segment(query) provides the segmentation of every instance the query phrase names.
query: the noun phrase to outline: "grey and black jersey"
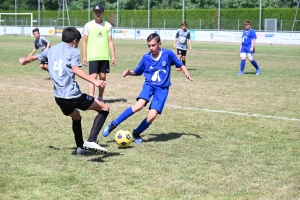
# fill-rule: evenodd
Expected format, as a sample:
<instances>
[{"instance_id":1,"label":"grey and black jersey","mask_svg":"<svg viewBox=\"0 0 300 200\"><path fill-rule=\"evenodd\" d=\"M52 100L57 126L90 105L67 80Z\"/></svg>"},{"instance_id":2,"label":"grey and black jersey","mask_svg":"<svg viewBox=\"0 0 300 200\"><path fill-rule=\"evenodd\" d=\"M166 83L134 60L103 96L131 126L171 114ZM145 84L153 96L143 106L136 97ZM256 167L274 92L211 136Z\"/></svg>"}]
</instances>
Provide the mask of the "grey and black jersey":
<instances>
[{"instance_id":1,"label":"grey and black jersey","mask_svg":"<svg viewBox=\"0 0 300 200\"><path fill-rule=\"evenodd\" d=\"M72 71L72 66L81 66L80 60L80 51L76 48L69 46L66 42L62 42L46 50L37 55L39 60L43 60L44 58L48 58L48 69L50 77L54 85L54 96L59 98L70 99L76 98L81 96L82 92L80 90L79 86L75 80L75 75Z\"/></svg>"},{"instance_id":2,"label":"grey and black jersey","mask_svg":"<svg viewBox=\"0 0 300 200\"><path fill-rule=\"evenodd\" d=\"M35 49L40 49L42 52L47 46L47 45L50 41L45 38L41 36L40 37L40 38L35 40L34 43Z\"/></svg>"},{"instance_id":3,"label":"grey and black jersey","mask_svg":"<svg viewBox=\"0 0 300 200\"><path fill-rule=\"evenodd\" d=\"M187 50L188 48L188 44L187 42L189 38L190 40L190 32L189 30L183 31L182 29L178 29L178 30L175 36L177 39L176 45L176 49Z\"/></svg>"}]
</instances>

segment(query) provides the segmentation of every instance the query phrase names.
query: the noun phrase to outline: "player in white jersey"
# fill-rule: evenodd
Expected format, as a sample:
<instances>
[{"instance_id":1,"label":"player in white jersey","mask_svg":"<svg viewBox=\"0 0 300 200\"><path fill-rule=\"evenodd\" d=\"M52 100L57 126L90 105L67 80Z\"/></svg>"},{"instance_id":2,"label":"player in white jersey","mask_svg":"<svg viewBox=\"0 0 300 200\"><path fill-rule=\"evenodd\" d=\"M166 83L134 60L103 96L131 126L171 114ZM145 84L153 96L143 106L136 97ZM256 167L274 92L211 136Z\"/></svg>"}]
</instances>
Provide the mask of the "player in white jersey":
<instances>
[{"instance_id":1,"label":"player in white jersey","mask_svg":"<svg viewBox=\"0 0 300 200\"><path fill-rule=\"evenodd\" d=\"M177 50L177 55L178 59L182 61L183 65L187 66L186 65L186 55L188 48L188 40L189 42L189 46L191 51L192 49L192 44L191 39L190 32L187 28L187 22L183 21L181 25L181 29L178 29L178 30L175 36L174 44L174 48L178 49ZM178 72L179 70L180 72L181 68L176 68Z\"/></svg>"},{"instance_id":2,"label":"player in white jersey","mask_svg":"<svg viewBox=\"0 0 300 200\"><path fill-rule=\"evenodd\" d=\"M109 113L109 107L105 104L97 99L81 92L79 86L75 80L75 74L83 79L84 79L98 87L104 87L107 83L104 81L95 79L88 75L80 69L81 65L80 60L80 52L77 48L81 38L80 32L74 27L69 27L64 29L62 36L62 42L41 53L34 56L29 56L26 58L20 58L19 62L24 65L38 59L40 60L48 58L49 63L48 68L51 79L54 85L54 94L56 103L60 107L63 114L72 118L72 127L77 147L77 154L84 154L84 149L92 149L99 153L103 154L107 153L107 150L96 143L98 135ZM94 123L87 141L83 142L81 123L81 116L78 109L85 111L86 110L94 110L98 112L98 115L94 118Z\"/></svg>"},{"instance_id":3,"label":"player in white jersey","mask_svg":"<svg viewBox=\"0 0 300 200\"><path fill-rule=\"evenodd\" d=\"M30 54L28 55L31 56L32 56L39 48L41 52L50 48L51 44L51 42L47 39L44 37L40 36L40 33L38 28L36 28L32 30L33 35L35 38L34 44L34 48ZM40 68L44 70L48 70L48 60L46 59L40 61Z\"/></svg>"}]
</instances>

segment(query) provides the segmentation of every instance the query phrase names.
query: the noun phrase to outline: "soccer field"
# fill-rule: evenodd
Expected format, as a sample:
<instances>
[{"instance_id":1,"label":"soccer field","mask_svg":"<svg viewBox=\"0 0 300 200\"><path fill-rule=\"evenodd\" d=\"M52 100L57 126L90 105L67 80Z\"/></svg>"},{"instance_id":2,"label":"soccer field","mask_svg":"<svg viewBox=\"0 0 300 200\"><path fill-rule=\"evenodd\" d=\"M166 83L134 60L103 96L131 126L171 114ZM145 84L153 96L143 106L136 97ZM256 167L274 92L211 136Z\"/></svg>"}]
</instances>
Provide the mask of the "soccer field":
<instances>
[{"instance_id":1,"label":"soccer field","mask_svg":"<svg viewBox=\"0 0 300 200\"><path fill-rule=\"evenodd\" d=\"M18 58L26 56L33 50L33 37L0 36L0 110L0 161L0 199L10 200L17 199L146 199L244 199L300 199L300 159L300 144L299 140L300 124L300 93L299 46L257 44L255 58L261 69L261 75L256 75L254 67L247 61L244 75L237 75L239 68L239 44L204 43L193 42L193 51L187 51L187 67L195 82L188 81L181 72L177 72L174 67L171 77L172 84L164 111L142 135L146 141L140 145L132 144L126 149L120 149L114 142L114 133L121 128L132 131L148 114L148 106L125 121L109 137L104 138L99 134L99 144L108 150L108 155L101 156L90 153L85 156L75 156L75 144L71 127L71 119L62 114L53 97L53 85L47 73L39 68L39 60L22 67L18 62ZM135 100L141 89L144 76L122 78L122 73L126 68L135 69L142 56L148 50L146 41L115 39L117 66L111 66L111 72L108 76L104 98L110 107L110 113L105 125L120 114L124 109L134 104ZM96 111L81 112L84 140L88 137ZM83 92L87 92L87 82L77 77L78 82ZM162 48L173 48L173 41L162 41ZM54 45L62 40L58 37L47 37ZM83 67L84 72L88 72L87 68Z\"/></svg>"}]
</instances>

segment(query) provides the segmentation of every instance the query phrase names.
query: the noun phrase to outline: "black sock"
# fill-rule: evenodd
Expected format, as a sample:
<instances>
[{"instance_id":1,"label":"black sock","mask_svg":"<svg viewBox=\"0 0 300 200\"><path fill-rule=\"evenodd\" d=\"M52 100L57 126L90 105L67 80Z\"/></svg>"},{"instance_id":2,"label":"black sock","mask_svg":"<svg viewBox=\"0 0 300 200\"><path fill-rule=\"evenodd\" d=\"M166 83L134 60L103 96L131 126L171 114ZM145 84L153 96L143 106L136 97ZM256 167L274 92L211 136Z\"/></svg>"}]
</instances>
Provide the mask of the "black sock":
<instances>
[{"instance_id":1,"label":"black sock","mask_svg":"<svg viewBox=\"0 0 300 200\"><path fill-rule=\"evenodd\" d=\"M186 64L185 60L182 60L182 64L185 65L186 65Z\"/></svg>"},{"instance_id":2,"label":"black sock","mask_svg":"<svg viewBox=\"0 0 300 200\"><path fill-rule=\"evenodd\" d=\"M90 135L88 139L88 142L96 142L98 135L107 117L109 113L108 111L100 111L98 115L95 117L92 129L91 130Z\"/></svg>"},{"instance_id":3,"label":"black sock","mask_svg":"<svg viewBox=\"0 0 300 200\"><path fill-rule=\"evenodd\" d=\"M77 147L81 147L82 149L83 145L84 141L83 143L82 129L81 124L81 119L76 121L73 120L72 127L74 134L74 136L76 144Z\"/></svg>"}]
</instances>

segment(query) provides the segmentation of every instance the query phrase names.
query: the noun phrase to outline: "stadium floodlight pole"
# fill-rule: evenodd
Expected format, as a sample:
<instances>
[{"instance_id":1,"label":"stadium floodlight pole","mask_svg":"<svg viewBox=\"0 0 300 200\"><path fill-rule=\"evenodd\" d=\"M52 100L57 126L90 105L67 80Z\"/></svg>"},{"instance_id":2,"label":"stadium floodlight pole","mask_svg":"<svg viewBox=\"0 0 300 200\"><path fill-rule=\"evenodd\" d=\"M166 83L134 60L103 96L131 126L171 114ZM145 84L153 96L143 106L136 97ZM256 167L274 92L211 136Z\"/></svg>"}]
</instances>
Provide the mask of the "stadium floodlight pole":
<instances>
[{"instance_id":1,"label":"stadium floodlight pole","mask_svg":"<svg viewBox=\"0 0 300 200\"><path fill-rule=\"evenodd\" d=\"M260 10L259 23L259 31L261 31L261 22L262 8L262 0L260 0Z\"/></svg>"},{"instance_id":2,"label":"stadium floodlight pole","mask_svg":"<svg viewBox=\"0 0 300 200\"><path fill-rule=\"evenodd\" d=\"M150 27L150 0L148 0L148 30Z\"/></svg>"},{"instance_id":3,"label":"stadium floodlight pole","mask_svg":"<svg viewBox=\"0 0 300 200\"><path fill-rule=\"evenodd\" d=\"M218 32L220 29L220 0L218 2Z\"/></svg>"},{"instance_id":4,"label":"stadium floodlight pole","mask_svg":"<svg viewBox=\"0 0 300 200\"><path fill-rule=\"evenodd\" d=\"M185 4L184 0L182 2L182 22L185 21L184 10L185 10L184 6L185 8Z\"/></svg>"}]
</instances>

